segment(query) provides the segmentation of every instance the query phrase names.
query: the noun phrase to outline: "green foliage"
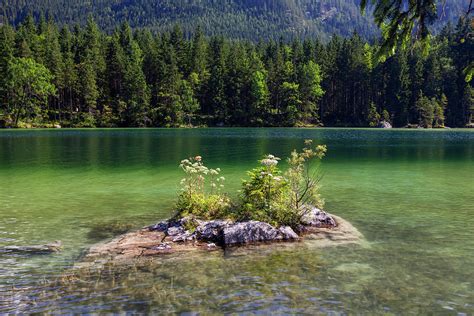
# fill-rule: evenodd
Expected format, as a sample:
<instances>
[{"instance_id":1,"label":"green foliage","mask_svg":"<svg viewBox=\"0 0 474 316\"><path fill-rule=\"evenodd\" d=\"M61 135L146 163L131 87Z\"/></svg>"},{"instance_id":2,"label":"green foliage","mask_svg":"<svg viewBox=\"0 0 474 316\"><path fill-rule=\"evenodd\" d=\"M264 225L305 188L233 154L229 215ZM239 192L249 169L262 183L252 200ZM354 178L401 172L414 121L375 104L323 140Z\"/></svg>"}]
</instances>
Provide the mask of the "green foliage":
<instances>
[{"instance_id":1,"label":"green foliage","mask_svg":"<svg viewBox=\"0 0 474 316\"><path fill-rule=\"evenodd\" d=\"M264 125L266 113L267 109L269 105L269 92L265 74L261 71L257 70L252 75L250 87L250 101L251 107L250 111L252 114L251 125L255 125L259 126Z\"/></svg>"},{"instance_id":2,"label":"green foliage","mask_svg":"<svg viewBox=\"0 0 474 316\"><path fill-rule=\"evenodd\" d=\"M327 151L327 147L324 145L318 145L312 148L313 140L305 140L305 146L301 152L294 150L291 155L287 160L289 167L284 175L288 182L290 189L289 209L294 210L300 210L303 205L312 205L321 208L325 205L319 193L319 182L321 178L320 170L314 161L315 159L322 160Z\"/></svg>"},{"instance_id":3,"label":"green foliage","mask_svg":"<svg viewBox=\"0 0 474 316\"><path fill-rule=\"evenodd\" d=\"M53 78L49 70L44 66L37 63L31 58L12 58L8 66L8 76L6 82L6 87L8 97L7 114L13 116L13 124L16 128L21 119L33 119L42 115L41 106L47 102L47 98L56 93L56 88L51 82Z\"/></svg>"},{"instance_id":4,"label":"green foliage","mask_svg":"<svg viewBox=\"0 0 474 316\"><path fill-rule=\"evenodd\" d=\"M242 206L239 208L237 218L244 220L252 220L263 221L277 226L295 224L299 221L297 218L298 214L296 210L289 212L287 203L290 191L289 190L288 182L282 175L282 173L278 167L279 158L272 155L268 155L261 160L259 160L260 166L248 172L249 180L245 180L242 185Z\"/></svg>"},{"instance_id":5,"label":"green foliage","mask_svg":"<svg viewBox=\"0 0 474 316\"><path fill-rule=\"evenodd\" d=\"M314 159L323 159L327 150L326 146L320 145L312 148L312 140L307 140L301 152L293 151L287 160L289 167L284 173L278 168L279 158L272 155L268 155L260 161L260 166L248 172L250 180L245 180L242 185L241 206L237 211L236 217L243 220L253 220L264 221L276 226L288 225L294 227L300 224L302 207L307 204L323 208L324 202L319 193L320 170L315 165Z\"/></svg>"},{"instance_id":6,"label":"green foliage","mask_svg":"<svg viewBox=\"0 0 474 316\"><path fill-rule=\"evenodd\" d=\"M435 99L429 99L428 97L424 96L422 92L420 92L418 99L416 103L416 110L418 111L419 119L419 125L423 127L432 127L433 122L434 118L434 110L438 105Z\"/></svg>"},{"instance_id":7,"label":"green foliage","mask_svg":"<svg viewBox=\"0 0 474 316\"><path fill-rule=\"evenodd\" d=\"M307 122L312 120L314 121L318 119L318 114L319 108L318 103L321 98L324 94L324 91L321 86L322 76L320 66L313 61L309 61L309 62L303 65L301 75L299 76L300 80L300 92L302 101L301 108L298 109L299 119Z\"/></svg>"},{"instance_id":8,"label":"green foliage","mask_svg":"<svg viewBox=\"0 0 474 316\"><path fill-rule=\"evenodd\" d=\"M419 123L420 116L416 104L420 90L427 98L439 100L444 93L447 101L443 110L445 124L452 127L463 127L471 122L470 90L473 84L465 81L466 71L471 66L473 48L472 25L462 18L455 27L448 25L433 41L427 56L417 47L399 48L392 57L385 57L385 63L374 62L373 57L379 45L370 45L357 34L344 38L333 36L327 44L318 40L264 41L257 44L243 41L233 41L226 37L205 38L203 29L197 28L193 34L177 25L171 32L153 33L148 30L138 30L134 33L126 22L112 33L102 32L92 18L83 27L75 26L72 31L67 26L60 29L51 21L35 24L33 16L29 16L15 29L8 25L0 25L0 74L0 96L1 126L13 126L17 117L27 121L27 126L112 127L248 126L366 126L377 121L377 114L397 127ZM36 98L24 107L19 104L16 88L12 83L9 66L20 58L30 59L48 71L50 76L46 81L54 85L56 91L43 98ZM441 124L441 110L437 107L434 126ZM377 104L377 110L373 111L372 103Z\"/></svg>"},{"instance_id":9,"label":"green foliage","mask_svg":"<svg viewBox=\"0 0 474 316\"><path fill-rule=\"evenodd\" d=\"M287 160L289 167L284 173L278 168L279 158L269 154L259 161L260 166L248 171L249 180L243 180L239 203L232 202L229 197L221 192L223 185L224 178L220 176L220 169L209 169L204 165L200 156L183 160L180 165L186 176L181 181L181 189L176 206L177 210L176 217L184 217L199 218L207 220L229 218L236 220L253 220L266 222L278 227L285 225L296 227L300 224L303 206L310 205L322 208L324 203L319 193L319 183L321 176L317 163L325 156L327 149L324 145L313 146L311 140L307 140L301 152L294 150Z\"/></svg>"},{"instance_id":10,"label":"green foliage","mask_svg":"<svg viewBox=\"0 0 474 316\"><path fill-rule=\"evenodd\" d=\"M382 112L381 118L382 116L383 121L388 122L390 123L391 121L390 114L385 108Z\"/></svg>"},{"instance_id":11,"label":"green foliage","mask_svg":"<svg viewBox=\"0 0 474 316\"><path fill-rule=\"evenodd\" d=\"M182 217L189 216L193 216L204 219L224 218L228 216L231 205L230 199L225 195L221 193L221 189L224 187L223 183L226 179L220 175L220 169L209 169L204 165L200 156L198 156L181 161L180 168L185 172L185 176L181 181L181 192L178 197L177 208L178 216Z\"/></svg>"},{"instance_id":12,"label":"green foliage","mask_svg":"<svg viewBox=\"0 0 474 316\"><path fill-rule=\"evenodd\" d=\"M298 109L300 109L302 105L302 102L300 97L299 86L297 83L289 82L283 82L280 90L281 94L282 105L281 103L283 117L282 122L285 125L290 126L294 125L297 121L298 115Z\"/></svg>"},{"instance_id":13,"label":"green foliage","mask_svg":"<svg viewBox=\"0 0 474 316\"><path fill-rule=\"evenodd\" d=\"M439 128L444 127L445 116L444 113L448 103L448 101L445 95L443 94L438 102L435 103L434 113L434 118L433 127Z\"/></svg>"},{"instance_id":14,"label":"green foliage","mask_svg":"<svg viewBox=\"0 0 474 316\"><path fill-rule=\"evenodd\" d=\"M380 122L381 116L378 112L375 104L372 102L370 106L367 119L370 127L374 127L378 126L379 122Z\"/></svg>"}]
</instances>

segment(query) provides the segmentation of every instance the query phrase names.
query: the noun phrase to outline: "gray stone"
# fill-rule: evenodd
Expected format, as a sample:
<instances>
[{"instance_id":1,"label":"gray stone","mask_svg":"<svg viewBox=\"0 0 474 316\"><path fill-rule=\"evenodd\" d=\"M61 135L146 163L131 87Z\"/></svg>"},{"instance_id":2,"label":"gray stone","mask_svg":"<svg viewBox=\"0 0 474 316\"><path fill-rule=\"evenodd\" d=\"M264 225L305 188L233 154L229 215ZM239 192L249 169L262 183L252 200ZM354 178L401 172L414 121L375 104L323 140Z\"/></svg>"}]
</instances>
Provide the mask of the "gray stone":
<instances>
[{"instance_id":1,"label":"gray stone","mask_svg":"<svg viewBox=\"0 0 474 316\"><path fill-rule=\"evenodd\" d=\"M223 233L224 243L225 245L242 244L247 243L268 241L277 240L280 235L280 231L267 223L256 221L248 221L234 224L224 228Z\"/></svg>"},{"instance_id":2,"label":"gray stone","mask_svg":"<svg viewBox=\"0 0 474 316\"><path fill-rule=\"evenodd\" d=\"M291 227L287 226L283 226L279 228L280 237L284 240L295 240L299 239L299 237Z\"/></svg>"},{"instance_id":3,"label":"gray stone","mask_svg":"<svg viewBox=\"0 0 474 316\"><path fill-rule=\"evenodd\" d=\"M315 207L304 207L302 213L301 223L306 226L319 227L336 227L337 225L336 221L327 213Z\"/></svg>"},{"instance_id":4,"label":"gray stone","mask_svg":"<svg viewBox=\"0 0 474 316\"><path fill-rule=\"evenodd\" d=\"M161 243L160 245L150 248L153 250L160 250L158 251L166 250L170 250L172 247L168 244L170 243Z\"/></svg>"},{"instance_id":5,"label":"gray stone","mask_svg":"<svg viewBox=\"0 0 474 316\"><path fill-rule=\"evenodd\" d=\"M181 242L192 241L196 239L196 234L188 231L185 231L182 233L174 236L173 241L174 242Z\"/></svg>"},{"instance_id":6,"label":"gray stone","mask_svg":"<svg viewBox=\"0 0 474 316\"><path fill-rule=\"evenodd\" d=\"M166 232L168 236L172 236L172 237L180 235L184 233L185 233L185 231L183 227L179 226L171 226L173 227L169 227Z\"/></svg>"},{"instance_id":7,"label":"gray stone","mask_svg":"<svg viewBox=\"0 0 474 316\"><path fill-rule=\"evenodd\" d=\"M196 228L197 235L200 240L211 241L221 243L223 239L223 232L224 228L228 227L232 222L223 220L214 220L212 221L204 222Z\"/></svg>"},{"instance_id":8,"label":"gray stone","mask_svg":"<svg viewBox=\"0 0 474 316\"><path fill-rule=\"evenodd\" d=\"M385 121L381 121L381 123L380 121L377 127L379 128L390 129L392 128L392 126L389 122Z\"/></svg>"},{"instance_id":9,"label":"gray stone","mask_svg":"<svg viewBox=\"0 0 474 316\"><path fill-rule=\"evenodd\" d=\"M150 226L147 228L151 231L155 231L164 232L168 229L169 225L168 221L163 221L156 224Z\"/></svg>"}]
</instances>

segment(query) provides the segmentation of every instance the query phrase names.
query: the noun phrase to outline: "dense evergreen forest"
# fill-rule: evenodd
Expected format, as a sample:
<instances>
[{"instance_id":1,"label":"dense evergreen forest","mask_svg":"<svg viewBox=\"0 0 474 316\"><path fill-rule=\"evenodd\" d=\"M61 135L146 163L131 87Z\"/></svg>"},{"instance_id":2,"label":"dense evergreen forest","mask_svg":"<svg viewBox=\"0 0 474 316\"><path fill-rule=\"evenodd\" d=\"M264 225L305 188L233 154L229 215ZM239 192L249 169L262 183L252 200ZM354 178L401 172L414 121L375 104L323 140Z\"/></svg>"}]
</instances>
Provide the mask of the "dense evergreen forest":
<instances>
[{"instance_id":1,"label":"dense evergreen forest","mask_svg":"<svg viewBox=\"0 0 474 316\"><path fill-rule=\"evenodd\" d=\"M170 31L174 24L180 24L185 34L190 34L200 25L205 35L210 36L220 35L230 39L243 39L250 40L269 39L278 40L281 36L286 40L305 37L318 38L326 42L334 33L347 38L355 31L363 38L369 40L374 38L379 32L370 14L362 15L359 9L360 0L188 0L102 0L98 1L82 0L2 0L0 4L0 23L5 22L18 26L30 12L36 19L43 13L61 26L77 24L85 25L90 15L96 20L100 29L110 33L120 24L127 21L133 29L144 28L159 32ZM440 21L433 27L438 28L447 21L455 22L460 15L465 12L466 0L439 0L439 11Z\"/></svg>"},{"instance_id":2,"label":"dense evergreen forest","mask_svg":"<svg viewBox=\"0 0 474 316\"><path fill-rule=\"evenodd\" d=\"M5 126L121 127L206 125L211 126L376 126L382 119L396 126L415 124L427 127L463 127L470 123L474 99L474 90L463 71L473 59L472 25L465 19L445 27L433 41L427 54L415 47L402 49L383 63L373 58L377 45L368 43L355 33L347 38L333 36L327 43L316 39L274 40L255 42L228 39L221 36L207 37L199 26L188 37L178 25L168 32L155 33L142 29L134 31L125 22L112 33L103 32L91 17L83 27L58 27L54 21L41 18L37 21L30 15L16 27L5 24L0 28L0 125Z\"/></svg>"}]
</instances>

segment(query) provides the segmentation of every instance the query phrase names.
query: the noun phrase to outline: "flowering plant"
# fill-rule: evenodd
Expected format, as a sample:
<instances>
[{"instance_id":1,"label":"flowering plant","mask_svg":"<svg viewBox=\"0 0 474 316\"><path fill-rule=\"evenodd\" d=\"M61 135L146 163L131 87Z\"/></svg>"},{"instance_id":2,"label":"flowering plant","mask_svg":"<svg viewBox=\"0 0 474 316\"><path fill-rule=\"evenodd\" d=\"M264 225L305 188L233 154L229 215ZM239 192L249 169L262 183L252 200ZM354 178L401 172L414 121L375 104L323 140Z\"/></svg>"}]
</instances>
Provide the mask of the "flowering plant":
<instances>
[{"instance_id":1,"label":"flowering plant","mask_svg":"<svg viewBox=\"0 0 474 316\"><path fill-rule=\"evenodd\" d=\"M319 166L314 163L315 158L320 160L324 157L327 151L327 147L324 145L318 145L314 148L312 148L313 140L306 140L305 143L306 147L303 148L302 152L293 151L287 161L289 165L289 169L285 172L285 176L288 181L291 192L289 198L289 202L292 208L299 209L305 204L309 204L321 208L324 206L324 202L321 198L319 192L319 184L321 177Z\"/></svg>"},{"instance_id":2,"label":"flowering plant","mask_svg":"<svg viewBox=\"0 0 474 316\"><path fill-rule=\"evenodd\" d=\"M211 169L205 166L201 156L198 156L182 160L179 166L185 172L185 176L181 181L181 193L179 194L177 206L178 216L194 215L202 218L209 219L225 215L230 206L230 198L220 193L224 185L225 178L220 176L221 168Z\"/></svg>"},{"instance_id":3,"label":"flowering plant","mask_svg":"<svg viewBox=\"0 0 474 316\"><path fill-rule=\"evenodd\" d=\"M234 207L229 197L221 192L225 178L220 175L221 171L219 168L211 169L205 166L201 156L192 157L181 161L180 168L185 172L185 176L181 181L181 192L179 196L177 206L178 216L194 216L205 219L215 219L230 218L238 220L256 220L266 222L276 226L291 226L295 228L301 223L302 207L307 204L319 207L323 207L323 201L319 194L319 182L321 177L319 169L315 163L325 156L327 149L324 145L313 146L311 140L307 140L301 152L294 150L287 160L289 167L283 174L279 167L280 158L270 154L263 157L259 162L259 166L248 172L250 179L243 181L240 199L239 207Z\"/></svg>"},{"instance_id":4,"label":"flowering plant","mask_svg":"<svg viewBox=\"0 0 474 316\"><path fill-rule=\"evenodd\" d=\"M248 172L250 179L243 182L242 187L242 206L238 209L240 219L250 219L262 221L277 225L287 221L282 218L285 202L289 193L287 180L282 175L282 173L278 167L278 164L281 159L273 155L268 155L259 161L260 166Z\"/></svg>"},{"instance_id":5,"label":"flowering plant","mask_svg":"<svg viewBox=\"0 0 474 316\"><path fill-rule=\"evenodd\" d=\"M293 151L291 155L287 160L289 167L287 171L282 173L278 167L280 158L270 155L265 156L260 162L260 166L249 172L250 180L243 181L242 192L242 206L237 210L239 218L245 220L249 219L263 221L276 225L286 225L295 227L301 223L301 207L306 204L310 204L319 207L323 207L323 201L320 197L319 190L320 173L318 168L314 168L313 163L315 158L322 159L327 151L326 146L319 145L312 149L312 140L305 141L306 146L301 152Z\"/></svg>"}]
</instances>

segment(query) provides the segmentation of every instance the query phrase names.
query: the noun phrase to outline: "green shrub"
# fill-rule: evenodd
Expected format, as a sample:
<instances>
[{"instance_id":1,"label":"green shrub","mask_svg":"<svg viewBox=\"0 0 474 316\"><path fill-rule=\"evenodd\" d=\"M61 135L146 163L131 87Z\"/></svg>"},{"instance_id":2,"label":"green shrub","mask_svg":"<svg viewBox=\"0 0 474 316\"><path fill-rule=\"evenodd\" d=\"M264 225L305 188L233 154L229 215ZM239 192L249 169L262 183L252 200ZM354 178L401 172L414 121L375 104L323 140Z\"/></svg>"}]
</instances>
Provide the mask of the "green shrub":
<instances>
[{"instance_id":1,"label":"green shrub","mask_svg":"<svg viewBox=\"0 0 474 316\"><path fill-rule=\"evenodd\" d=\"M303 205L308 204L321 208L325 205L319 193L319 184L321 177L319 166L315 162L316 159L321 160L325 155L327 151L327 147L324 145L318 145L312 149L313 140L306 140L304 144L308 147L304 147L301 152L293 151L287 161L289 165L289 169L285 173L285 177L288 181L291 192L289 198L289 207L293 209L299 210Z\"/></svg>"},{"instance_id":2,"label":"green shrub","mask_svg":"<svg viewBox=\"0 0 474 316\"><path fill-rule=\"evenodd\" d=\"M268 154L264 159L260 160L260 166L248 172L250 179L243 182L242 187L242 201L241 206L237 211L237 217L241 220L256 220L266 222L276 226L283 225L293 225L298 222L297 216L296 212L292 212L288 207L288 200L290 192L288 182L286 178L282 176L282 173L278 166L280 158Z\"/></svg>"},{"instance_id":3,"label":"green shrub","mask_svg":"<svg viewBox=\"0 0 474 316\"><path fill-rule=\"evenodd\" d=\"M244 220L255 220L267 222L275 226L281 226L285 225L295 227L300 224L302 211L301 210L302 206L306 204L322 207L324 203L319 194L319 184L320 178L319 169L314 167L314 160L323 158L327 150L326 146L319 145L311 149L312 141L310 140L305 141L306 147L301 152L293 151L291 155L287 160L290 168L283 174L278 167L279 158L270 154L260 161L261 166L250 171L249 173L250 180L243 181L242 190L242 201L241 206L237 211L237 218Z\"/></svg>"},{"instance_id":4,"label":"green shrub","mask_svg":"<svg viewBox=\"0 0 474 316\"><path fill-rule=\"evenodd\" d=\"M279 158L269 154L259 161L260 165L248 172L249 179L242 182L242 188L238 207L234 207L234 205L227 195L221 193L224 178L220 176L220 169L209 169L204 165L200 156L183 160L180 165L186 175L181 182L182 189L177 202L177 216L182 217L189 216L208 220L230 218L238 220L255 220L265 222L275 226L287 226L296 227L301 223L302 206L311 205L322 208L324 203L319 193L319 182L321 177L317 162L324 157L327 150L326 146L320 145L313 147L311 140L307 140L301 152L293 151L287 160L289 167L284 173L278 168Z\"/></svg>"},{"instance_id":5,"label":"green shrub","mask_svg":"<svg viewBox=\"0 0 474 316\"><path fill-rule=\"evenodd\" d=\"M231 201L226 195L221 193L221 189L224 187L223 183L226 179L220 175L220 169L210 169L205 166L202 161L202 157L196 155L196 157L183 160L180 165L181 169L185 172L186 176L181 181L181 192L178 197L177 208L178 216L182 217L187 216L193 216L204 219L211 219L227 217L231 206Z\"/></svg>"}]
</instances>

